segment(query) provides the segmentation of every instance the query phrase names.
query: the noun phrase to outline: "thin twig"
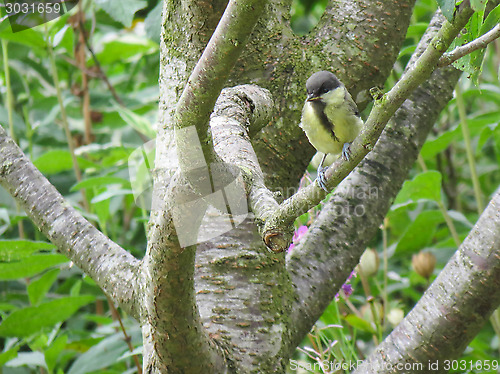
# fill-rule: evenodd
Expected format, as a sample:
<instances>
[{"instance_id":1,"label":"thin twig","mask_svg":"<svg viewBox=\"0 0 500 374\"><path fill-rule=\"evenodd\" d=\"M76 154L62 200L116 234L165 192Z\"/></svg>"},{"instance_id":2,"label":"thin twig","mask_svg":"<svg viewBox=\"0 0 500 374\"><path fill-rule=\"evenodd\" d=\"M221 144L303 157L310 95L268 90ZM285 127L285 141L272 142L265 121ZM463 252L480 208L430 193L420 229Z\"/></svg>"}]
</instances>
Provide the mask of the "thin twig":
<instances>
[{"instance_id":1,"label":"thin twig","mask_svg":"<svg viewBox=\"0 0 500 374\"><path fill-rule=\"evenodd\" d=\"M87 48L91 54L93 59L96 66L100 72L101 77L107 86L114 98L121 106L125 106L124 102L121 99L116 92L114 88L108 79L106 74L104 72L97 57L94 52L84 32L82 32L83 38L84 41ZM79 21L80 25L79 25L81 30L85 30L84 26L81 20Z\"/></svg>"},{"instance_id":2,"label":"thin twig","mask_svg":"<svg viewBox=\"0 0 500 374\"><path fill-rule=\"evenodd\" d=\"M486 48L488 44L492 42L496 39L500 37L500 23L495 26L491 30L480 37L462 46L456 48L452 51L444 54L440 59L437 66L441 67L449 65L462 57L475 51L479 49Z\"/></svg>"},{"instance_id":3,"label":"thin twig","mask_svg":"<svg viewBox=\"0 0 500 374\"><path fill-rule=\"evenodd\" d=\"M75 67L80 69L81 71L85 72L86 75L93 78L97 78L101 79L102 77L102 72L97 72L91 69L85 67L83 68L80 67L78 62L75 60L65 55L61 55L57 57L59 57L64 60L71 65Z\"/></svg>"},{"instance_id":4,"label":"thin twig","mask_svg":"<svg viewBox=\"0 0 500 374\"><path fill-rule=\"evenodd\" d=\"M112 316L118 321L122 332L123 332L125 342L126 342L129 348L130 352L134 352L134 348L131 342L131 338L127 333L122 321L121 317L112 300L106 295L108 303L109 306L112 312ZM134 354L135 355L132 355L134 361L137 367L138 373L138 374L142 374L142 369L138 356Z\"/></svg>"},{"instance_id":5,"label":"thin twig","mask_svg":"<svg viewBox=\"0 0 500 374\"><path fill-rule=\"evenodd\" d=\"M88 145L92 143L92 125L90 103L90 95L88 81L88 77L84 71L86 63L85 48L85 30L83 21L85 15L82 9L82 2L79 2L78 7L79 8L77 18L78 16L79 41L75 53L76 58L81 72L82 82L82 111L84 122L84 143Z\"/></svg>"},{"instance_id":6,"label":"thin twig","mask_svg":"<svg viewBox=\"0 0 500 374\"><path fill-rule=\"evenodd\" d=\"M46 29L48 52L51 68L51 72L54 83L56 89L57 97L60 108L62 122L72 161L74 171L77 182L80 182L82 179L82 175L75 152L75 148L71 132L69 128L69 124L66 111L63 100L54 54L53 49L48 37L48 32L46 27ZM81 191L82 196L82 200L83 206L86 211L90 211L89 203L87 200L86 194L84 188Z\"/></svg>"}]
</instances>

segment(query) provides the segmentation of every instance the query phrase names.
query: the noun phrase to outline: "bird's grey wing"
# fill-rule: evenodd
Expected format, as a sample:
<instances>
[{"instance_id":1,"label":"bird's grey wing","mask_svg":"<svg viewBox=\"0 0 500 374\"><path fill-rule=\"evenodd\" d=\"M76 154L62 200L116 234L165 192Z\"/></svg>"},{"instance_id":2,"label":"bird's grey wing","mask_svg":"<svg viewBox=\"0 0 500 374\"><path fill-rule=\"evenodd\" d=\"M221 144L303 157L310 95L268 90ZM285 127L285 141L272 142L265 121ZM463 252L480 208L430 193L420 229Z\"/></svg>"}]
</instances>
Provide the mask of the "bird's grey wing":
<instances>
[{"instance_id":1,"label":"bird's grey wing","mask_svg":"<svg viewBox=\"0 0 500 374\"><path fill-rule=\"evenodd\" d=\"M358 107L347 90L346 88L345 90L345 101L347 104L349 108L355 115L359 117L360 116Z\"/></svg>"}]
</instances>

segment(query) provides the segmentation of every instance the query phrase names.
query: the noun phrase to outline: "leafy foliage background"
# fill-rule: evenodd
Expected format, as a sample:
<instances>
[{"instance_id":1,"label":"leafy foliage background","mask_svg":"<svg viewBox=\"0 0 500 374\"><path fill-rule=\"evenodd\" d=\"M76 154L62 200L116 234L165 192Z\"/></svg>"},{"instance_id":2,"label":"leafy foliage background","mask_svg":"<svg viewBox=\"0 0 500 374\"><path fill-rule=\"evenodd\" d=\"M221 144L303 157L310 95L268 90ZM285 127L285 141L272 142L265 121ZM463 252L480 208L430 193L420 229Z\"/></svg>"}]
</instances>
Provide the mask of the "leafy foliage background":
<instances>
[{"instance_id":1,"label":"leafy foliage background","mask_svg":"<svg viewBox=\"0 0 500 374\"><path fill-rule=\"evenodd\" d=\"M140 259L146 248L145 231L149 213L134 200L127 164L132 152L153 137L158 115L158 86L161 1L128 0L124 1L96 0L83 2L88 43L95 54L86 53L85 72L89 77L89 90L93 137L87 145L84 140L82 68L76 63L75 49L82 40L72 17L76 10L50 23L12 35L7 21L1 23L2 54L0 122L61 193L105 234ZM296 353L294 360L314 372L326 371L311 365L322 359L345 361L363 359L373 346L391 331L400 318L410 310L457 247L456 240L463 240L478 217L478 208L484 205L500 183L500 88L499 84L500 46L498 41L487 48L481 75L473 61L461 61L473 80L463 77L459 84L464 101L453 99L442 114L409 177L371 245L380 259L379 266L373 256L352 277L337 300L331 304ZM54 250L4 190L0 189L0 363L0 373L132 373L138 370L131 355L141 352L141 330L135 321L113 308L96 284ZM478 373L495 373L476 364L498 359L500 350L500 318L497 314L468 347L462 358ZM400 76L437 6L433 0L422 0L417 2L405 44L386 87L391 87ZM326 5L326 0L296 0L292 9L292 24L297 34L305 34L314 26ZM412 256L421 251L433 253L437 263L428 280L412 268ZM60 96L67 114L69 129L82 179L78 181L64 128L55 80L59 79ZM297 219L297 233L304 232L317 213L319 207ZM132 346L127 345L116 314L121 316ZM114 96L103 79L96 61L116 92ZM460 105L466 111L468 133L459 114ZM312 166L304 177L304 183L315 178ZM479 190L474 188L472 166L476 169ZM480 33L478 15L470 26ZM492 20L498 22L500 10L496 9ZM473 153L472 164L467 157L467 150ZM56 65L56 74L51 68L52 57ZM451 372L472 372L459 369Z\"/></svg>"}]
</instances>

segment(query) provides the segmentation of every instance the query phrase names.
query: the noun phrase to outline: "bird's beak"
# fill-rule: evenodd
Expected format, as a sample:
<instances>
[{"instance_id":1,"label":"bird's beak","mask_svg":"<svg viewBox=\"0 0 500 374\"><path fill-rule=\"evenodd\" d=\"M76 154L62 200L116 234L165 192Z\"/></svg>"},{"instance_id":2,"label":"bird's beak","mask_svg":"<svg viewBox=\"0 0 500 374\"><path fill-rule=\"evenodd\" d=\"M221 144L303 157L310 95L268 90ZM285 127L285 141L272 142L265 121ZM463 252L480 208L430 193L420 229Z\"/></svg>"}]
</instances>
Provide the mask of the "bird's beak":
<instances>
[{"instance_id":1,"label":"bird's beak","mask_svg":"<svg viewBox=\"0 0 500 374\"><path fill-rule=\"evenodd\" d=\"M318 97L316 96L315 98L314 94L309 94L307 97L306 101L310 101L308 102L313 101L320 100L321 98L322 97Z\"/></svg>"}]
</instances>

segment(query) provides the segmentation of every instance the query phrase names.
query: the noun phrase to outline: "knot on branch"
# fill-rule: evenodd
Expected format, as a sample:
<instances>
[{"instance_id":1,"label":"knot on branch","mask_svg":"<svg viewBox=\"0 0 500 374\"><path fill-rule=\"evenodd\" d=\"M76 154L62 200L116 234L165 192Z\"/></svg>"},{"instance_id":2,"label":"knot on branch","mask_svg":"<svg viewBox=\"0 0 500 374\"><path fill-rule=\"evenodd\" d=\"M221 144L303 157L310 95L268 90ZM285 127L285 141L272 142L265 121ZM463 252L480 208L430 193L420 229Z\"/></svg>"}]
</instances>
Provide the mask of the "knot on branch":
<instances>
[{"instance_id":1,"label":"knot on branch","mask_svg":"<svg viewBox=\"0 0 500 374\"><path fill-rule=\"evenodd\" d=\"M264 242L268 248L270 250L275 253L279 253L283 252L288 249L290 245L293 232L289 233L284 232L279 230L268 230L263 234L263 238Z\"/></svg>"},{"instance_id":2,"label":"knot on branch","mask_svg":"<svg viewBox=\"0 0 500 374\"><path fill-rule=\"evenodd\" d=\"M227 117L239 117L245 123L246 129L250 137L252 137L269 123L274 105L271 94L268 90L255 85L247 84L223 89L217 101L212 117L222 116Z\"/></svg>"}]
</instances>

